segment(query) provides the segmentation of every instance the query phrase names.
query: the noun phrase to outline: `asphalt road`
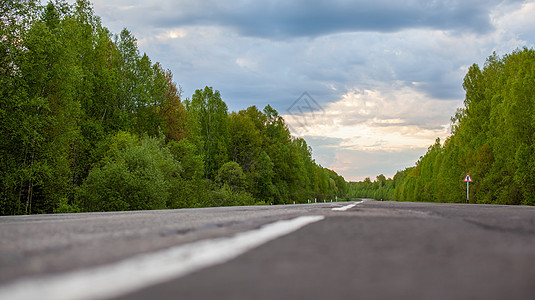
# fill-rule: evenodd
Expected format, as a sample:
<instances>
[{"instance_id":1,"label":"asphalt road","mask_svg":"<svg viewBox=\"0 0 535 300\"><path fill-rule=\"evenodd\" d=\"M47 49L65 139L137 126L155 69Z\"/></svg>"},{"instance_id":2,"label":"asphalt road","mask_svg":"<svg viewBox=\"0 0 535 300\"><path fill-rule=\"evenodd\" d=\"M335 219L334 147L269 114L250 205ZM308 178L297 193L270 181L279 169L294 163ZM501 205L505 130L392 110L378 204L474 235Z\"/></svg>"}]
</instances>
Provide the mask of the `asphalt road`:
<instances>
[{"instance_id":1,"label":"asphalt road","mask_svg":"<svg viewBox=\"0 0 535 300\"><path fill-rule=\"evenodd\" d=\"M325 218L287 235L277 238L226 262L208 267L116 297L122 299L347 299L533 299L535 295L535 207L382 202L366 201L346 211L332 211L350 203L328 203L301 205L218 208L139 212L7 217L0 217L0 299L3 290L21 281L44 278L111 264L144 253L154 253L166 248L238 235L242 232L254 231L266 224L303 216L320 216ZM93 289L99 288L88 281L87 286Z\"/></svg>"}]
</instances>

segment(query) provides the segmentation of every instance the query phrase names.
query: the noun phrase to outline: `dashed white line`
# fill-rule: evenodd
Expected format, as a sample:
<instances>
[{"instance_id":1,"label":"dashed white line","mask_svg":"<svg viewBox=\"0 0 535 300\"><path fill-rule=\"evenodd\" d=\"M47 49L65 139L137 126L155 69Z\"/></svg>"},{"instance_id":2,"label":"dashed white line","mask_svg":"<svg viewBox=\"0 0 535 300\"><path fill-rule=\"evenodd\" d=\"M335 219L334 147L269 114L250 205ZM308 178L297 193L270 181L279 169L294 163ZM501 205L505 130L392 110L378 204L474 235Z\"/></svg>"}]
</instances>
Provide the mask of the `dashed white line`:
<instances>
[{"instance_id":1,"label":"dashed white line","mask_svg":"<svg viewBox=\"0 0 535 300\"><path fill-rule=\"evenodd\" d=\"M336 211L346 211L354 207L359 204L364 202L365 201L361 201L353 203L352 204L341 207L334 208L331 210Z\"/></svg>"},{"instance_id":2,"label":"dashed white line","mask_svg":"<svg viewBox=\"0 0 535 300\"><path fill-rule=\"evenodd\" d=\"M252 249L272 240L295 231L309 224L322 220L325 216L303 216L294 219L275 222L264 226L258 229L240 233L232 237L206 240L167 249L158 252L136 256L113 264L55 275L25 279L0 288L0 299L53 299L57 300L66 299L95 299L116 297L146 287L180 277L201 269L214 265L224 263Z\"/></svg>"}]
</instances>

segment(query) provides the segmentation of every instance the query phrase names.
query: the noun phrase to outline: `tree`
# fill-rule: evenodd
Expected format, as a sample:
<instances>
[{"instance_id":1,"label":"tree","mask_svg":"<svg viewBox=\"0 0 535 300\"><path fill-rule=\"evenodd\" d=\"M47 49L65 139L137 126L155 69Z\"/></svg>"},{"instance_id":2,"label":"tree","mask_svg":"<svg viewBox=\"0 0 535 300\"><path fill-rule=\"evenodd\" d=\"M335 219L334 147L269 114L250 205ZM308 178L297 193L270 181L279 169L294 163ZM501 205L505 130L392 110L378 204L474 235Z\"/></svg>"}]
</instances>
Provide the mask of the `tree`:
<instances>
[{"instance_id":1,"label":"tree","mask_svg":"<svg viewBox=\"0 0 535 300\"><path fill-rule=\"evenodd\" d=\"M488 58L483 69L474 64L469 69L462 84L466 94L463 108L458 109L456 114L452 119L452 135L448 137L441 148L439 139L414 166L399 172L394 177L394 196L396 200L455 202L465 202L465 186L461 180L469 172L475 180L470 191L470 201L476 203L515 204L534 204L535 184L535 160L533 155L535 135L535 50L525 48L499 58L495 53ZM355 185L354 193L361 193L363 185Z\"/></svg>"},{"instance_id":2,"label":"tree","mask_svg":"<svg viewBox=\"0 0 535 300\"><path fill-rule=\"evenodd\" d=\"M253 121L243 110L238 113L231 113L228 120L230 140L229 149L229 156L233 161L237 162L248 172L254 162L254 158L257 157L262 149L262 142L260 134Z\"/></svg>"},{"instance_id":3,"label":"tree","mask_svg":"<svg viewBox=\"0 0 535 300\"><path fill-rule=\"evenodd\" d=\"M244 173L242 169L238 163L231 161L224 164L220 168L216 177L216 182L222 185L226 185L230 187L233 191L237 191L244 190L245 186L246 178Z\"/></svg>"},{"instance_id":4,"label":"tree","mask_svg":"<svg viewBox=\"0 0 535 300\"><path fill-rule=\"evenodd\" d=\"M273 184L273 179L274 175L273 164L271 159L265 151L262 151L258 157L254 161L251 166L250 171L248 174L250 179L250 189L253 195L259 200L265 203L272 203L275 192L275 187Z\"/></svg>"},{"instance_id":5,"label":"tree","mask_svg":"<svg viewBox=\"0 0 535 300\"><path fill-rule=\"evenodd\" d=\"M164 133L168 140L179 141L187 137L190 133L188 130L188 116L185 107L181 101L182 93L181 89L177 87L176 83L173 81L173 77L170 70L163 71L160 65L156 63L156 73L163 77L164 90L163 100L162 104L158 107L158 115L162 118Z\"/></svg>"},{"instance_id":6,"label":"tree","mask_svg":"<svg viewBox=\"0 0 535 300\"><path fill-rule=\"evenodd\" d=\"M226 104L221 98L219 91L215 91L210 87L205 87L205 90L196 90L189 105L189 111L191 115L197 135L201 137L201 153L205 159L205 177L212 180L221 166L228 160L227 151L229 142L228 123L228 109Z\"/></svg>"}]
</instances>

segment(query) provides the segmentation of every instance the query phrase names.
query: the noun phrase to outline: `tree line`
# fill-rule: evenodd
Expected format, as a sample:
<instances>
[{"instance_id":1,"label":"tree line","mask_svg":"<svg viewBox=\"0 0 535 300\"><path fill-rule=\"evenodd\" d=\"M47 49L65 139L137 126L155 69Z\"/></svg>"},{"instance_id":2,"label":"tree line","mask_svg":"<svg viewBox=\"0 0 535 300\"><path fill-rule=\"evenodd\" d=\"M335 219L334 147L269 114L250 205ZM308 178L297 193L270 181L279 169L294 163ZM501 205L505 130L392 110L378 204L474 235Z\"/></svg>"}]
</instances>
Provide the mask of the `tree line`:
<instances>
[{"instance_id":1,"label":"tree line","mask_svg":"<svg viewBox=\"0 0 535 300\"><path fill-rule=\"evenodd\" d=\"M173 81L172 73L139 51L135 37L126 29L117 34L111 33L94 13L89 1L81 0L72 5L64 1L49 2L46 6L35 0L5 0L0 6L0 132L0 215L45 213L178 208L233 205L304 203L311 199L331 199L344 196L347 188L345 180L333 171L321 167L311 158L311 149L303 139L292 137L283 118L269 104L262 111L255 106L236 112L230 112L219 91L209 87L195 91L190 99L183 99L181 88Z\"/></svg>"},{"instance_id":2,"label":"tree line","mask_svg":"<svg viewBox=\"0 0 535 300\"><path fill-rule=\"evenodd\" d=\"M489 57L482 69L476 64L470 67L464 79L463 86L466 93L463 108L458 109L452 120L452 134L442 144L439 138L418 161L415 166L400 171L390 180L381 175L372 182L369 178L361 182L350 183L349 194L356 197L370 197L378 199L405 201L452 202L466 202L466 184L462 181L468 173L472 179L469 197L470 203L535 205L535 53L533 49L523 48L501 57L495 54Z\"/></svg>"}]
</instances>

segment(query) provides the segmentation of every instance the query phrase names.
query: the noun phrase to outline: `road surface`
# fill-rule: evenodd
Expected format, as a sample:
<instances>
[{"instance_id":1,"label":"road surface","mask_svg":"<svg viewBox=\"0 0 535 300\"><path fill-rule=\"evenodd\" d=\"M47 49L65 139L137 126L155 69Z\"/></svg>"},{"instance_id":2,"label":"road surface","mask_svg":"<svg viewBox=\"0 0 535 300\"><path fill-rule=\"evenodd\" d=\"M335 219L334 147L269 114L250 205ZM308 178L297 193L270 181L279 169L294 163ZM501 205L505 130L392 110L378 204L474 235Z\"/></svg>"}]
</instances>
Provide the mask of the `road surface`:
<instances>
[{"instance_id":1,"label":"road surface","mask_svg":"<svg viewBox=\"0 0 535 300\"><path fill-rule=\"evenodd\" d=\"M535 207L363 201L352 203L324 203L300 205L213 208L157 211L0 217L0 300L11 296L21 299L35 297L55 299L91 299L99 297L114 299L305 299L313 298L406 299L533 299L535 292ZM291 227L288 232L272 233L278 230ZM252 241L259 237L268 237L263 240Z\"/></svg>"}]
</instances>

